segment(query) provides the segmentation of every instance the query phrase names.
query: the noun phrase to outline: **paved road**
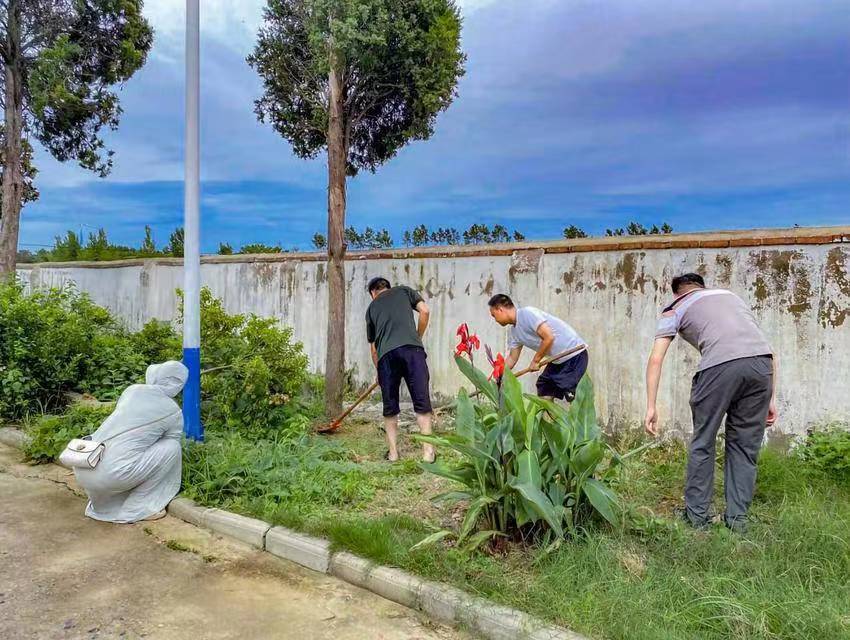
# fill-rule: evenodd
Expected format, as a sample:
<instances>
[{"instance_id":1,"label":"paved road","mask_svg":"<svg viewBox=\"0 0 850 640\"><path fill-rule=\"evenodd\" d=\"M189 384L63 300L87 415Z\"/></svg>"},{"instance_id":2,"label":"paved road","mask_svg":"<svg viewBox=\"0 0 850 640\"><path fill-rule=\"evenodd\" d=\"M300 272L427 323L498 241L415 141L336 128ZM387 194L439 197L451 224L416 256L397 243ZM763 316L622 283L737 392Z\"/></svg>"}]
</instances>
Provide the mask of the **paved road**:
<instances>
[{"instance_id":1,"label":"paved road","mask_svg":"<svg viewBox=\"0 0 850 640\"><path fill-rule=\"evenodd\" d=\"M54 466L32 468L16 463L17 452L0 444L0 638L6 640L29 639L211 639L362 640L459 640L467 636L428 622L407 609L345 583L226 540L169 517L157 522L115 526L96 522L83 517L84 501L66 486L66 471Z\"/></svg>"}]
</instances>

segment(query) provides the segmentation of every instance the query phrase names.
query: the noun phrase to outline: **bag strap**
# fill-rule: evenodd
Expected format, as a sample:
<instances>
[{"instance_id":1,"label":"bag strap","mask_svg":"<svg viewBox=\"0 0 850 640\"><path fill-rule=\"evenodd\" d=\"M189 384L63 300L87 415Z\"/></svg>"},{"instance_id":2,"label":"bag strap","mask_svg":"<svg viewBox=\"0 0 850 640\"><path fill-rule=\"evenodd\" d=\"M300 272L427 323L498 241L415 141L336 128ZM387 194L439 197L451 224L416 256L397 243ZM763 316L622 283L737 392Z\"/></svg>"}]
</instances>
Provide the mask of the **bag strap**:
<instances>
[{"instance_id":1,"label":"bag strap","mask_svg":"<svg viewBox=\"0 0 850 640\"><path fill-rule=\"evenodd\" d=\"M179 410L162 418L158 418L126 430L122 432L118 433L103 440L99 441L99 444L105 445L105 443L113 439L141 428L149 426L155 423L175 416L180 414L182 412Z\"/></svg>"}]
</instances>

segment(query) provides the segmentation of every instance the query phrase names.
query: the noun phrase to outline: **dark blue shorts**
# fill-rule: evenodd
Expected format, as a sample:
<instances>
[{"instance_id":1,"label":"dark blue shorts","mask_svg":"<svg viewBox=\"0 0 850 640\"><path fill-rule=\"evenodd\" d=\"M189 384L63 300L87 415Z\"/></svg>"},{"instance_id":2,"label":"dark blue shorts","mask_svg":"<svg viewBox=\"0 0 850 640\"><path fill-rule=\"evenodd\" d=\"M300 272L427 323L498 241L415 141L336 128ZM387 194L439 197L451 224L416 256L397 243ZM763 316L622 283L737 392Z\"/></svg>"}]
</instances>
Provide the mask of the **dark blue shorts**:
<instances>
[{"instance_id":1,"label":"dark blue shorts","mask_svg":"<svg viewBox=\"0 0 850 640\"><path fill-rule=\"evenodd\" d=\"M536 382L538 396L553 397L571 402L574 400L577 387L587 369L589 358L586 350L560 364L552 363L546 366Z\"/></svg>"},{"instance_id":2,"label":"dark blue shorts","mask_svg":"<svg viewBox=\"0 0 850 640\"><path fill-rule=\"evenodd\" d=\"M420 414L430 414L432 410L429 391L430 376L427 364L427 356L425 350L418 346L409 345L399 347L388 352L378 361L378 381L381 389L383 404L383 415L388 418L400 414L399 397L401 380L405 381L412 400L415 413Z\"/></svg>"}]
</instances>

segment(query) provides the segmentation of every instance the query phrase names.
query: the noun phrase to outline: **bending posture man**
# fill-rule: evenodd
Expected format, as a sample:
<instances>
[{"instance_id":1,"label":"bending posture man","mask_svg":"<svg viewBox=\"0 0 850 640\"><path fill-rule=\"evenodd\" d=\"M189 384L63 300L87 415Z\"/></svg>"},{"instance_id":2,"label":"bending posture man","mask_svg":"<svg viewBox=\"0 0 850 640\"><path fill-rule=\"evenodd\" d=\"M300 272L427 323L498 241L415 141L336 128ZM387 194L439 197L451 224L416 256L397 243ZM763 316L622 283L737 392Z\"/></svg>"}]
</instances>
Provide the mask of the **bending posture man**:
<instances>
[{"instance_id":1,"label":"bending posture man","mask_svg":"<svg viewBox=\"0 0 850 640\"><path fill-rule=\"evenodd\" d=\"M696 528L705 528L711 521L710 507L713 491L716 434L725 416L725 488L726 509L724 520L727 527L741 531L746 528L746 516L755 488L757 459L766 427L774 423L777 416L775 401L775 361L770 347L747 305L735 294L723 289L706 289L703 277L689 272L673 279L671 287L676 299L662 311L646 372L647 394L646 431L652 435L658 435L657 394L664 358L673 339L677 333L700 351L701 359L693 383L690 401L693 419L693 434L690 446L685 486L685 509L682 515Z\"/></svg>"},{"instance_id":2,"label":"bending posture man","mask_svg":"<svg viewBox=\"0 0 850 640\"><path fill-rule=\"evenodd\" d=\"M429 308L418 292L406 286L392 287L387 279L377 276L368 283L368 291L373 299L366 312L367 338L371 346L372 357L378 372L378 381L382 392L384 422L388 448L386 458L390 461L398 460L397 440L400 384L404 380L410 393L420 433L431 434L431 417L432 411L429 389L430 380L426 354L422 341L429 319ZM423 444L423 459L430 462L435 458L432 445ZM418 325L414 323L413 310L418 311Z\"/></svg>"},{"instance_id":3,"label":"bending posture man","mask_svg":"<svg viewBox=\"0 0 850 640\"><path fill-rule=\"evenodd\" d=\"M535 307L516 307L510 297L504 294L496 294L489 300L490 314L500 326L510 326L508 345L509 353L505 363L506 368L513 369L520 357L524 346L536 351L529 366L535 371L539 370L543 359L582 345L584 341L569 324ZM561 399L572 403L578 385L588 367L588 355L585 349L548 364L536 382L538 396L550 399Z\"/></svg>"}]
</instances>

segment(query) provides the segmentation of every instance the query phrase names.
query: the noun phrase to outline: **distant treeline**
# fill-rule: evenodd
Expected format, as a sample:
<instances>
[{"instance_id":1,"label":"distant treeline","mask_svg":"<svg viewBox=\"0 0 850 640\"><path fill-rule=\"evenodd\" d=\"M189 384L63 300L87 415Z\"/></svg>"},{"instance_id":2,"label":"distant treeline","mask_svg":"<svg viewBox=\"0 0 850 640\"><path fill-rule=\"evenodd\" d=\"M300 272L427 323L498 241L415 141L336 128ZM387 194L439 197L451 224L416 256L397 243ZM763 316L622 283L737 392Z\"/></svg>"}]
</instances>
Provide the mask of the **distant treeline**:
<instances>
[{"instance_id":1,"label":"distant treeline","mask_svg":"<svg viewBox=\"0 0 850 640\"><path fill-rule=\"evenodd\" d=\"M453 227L430 229L424 224L403 232L402 245L407 247L414 246L493 244L526 240L526 236L518 230L510 230L499 224L492 226L475 223L462 232ZM387 229L376 230L368 226L361 232L352 226L345 229L345 239L349 248L358 249L383 249L398 246ZM638 222L629 222L625 228L606 229L605 236L630 236L668 234L673 232L673 228L665 222L660 227L654 224L648 228ZM586 238L591 237L584 229L571 224L562 231L563 237L569 239ZM314 248L321 250L327 248L327 239L325 235L317 232L312 239Z\"/></svg>"},{"instance_id":2,"label":"distant treeline","mask_svg":"<svg viewBox=\"0 0 850 640\"><path fill-rule=\"evenodd\" d=\"M139 247L111 244L104 228L90 234L84 245L82 233L69 231L63 236L56 237L53 247L40 249L36 251L23 250L18 253L18 263L88 261L106 261L133 258L182 257L184 249L184 232L181 226L170 234L168 242L161 248L157 247L150 227L146 226L144 237ZM402 236L402 246L415 247L442 245L479 245L523 241L527 237L518 230L511 230L499 224L491 226L475 223L462 232L452 227L431 229L422 224L404 232ZM377 230L367 226L362 232L351 226L345 230L345 239L349 249L386 249L398 246L386 228ZM631 222L624 228L606 229L605 236L634 236L672 233L673 229L669 224L653 225L648 228L638 222ZM287 250L278 245L268 245L261 243L247 244L236 250L228 243L220 243L217 254L222 255L272 253L282 253L295 250ZM571 225L563 229L562 236L568 239L592 237L580 227ZM327 247L326 236L317 232L312 239L313 247L321 251Z\"/></svg>"}]
</instances>

